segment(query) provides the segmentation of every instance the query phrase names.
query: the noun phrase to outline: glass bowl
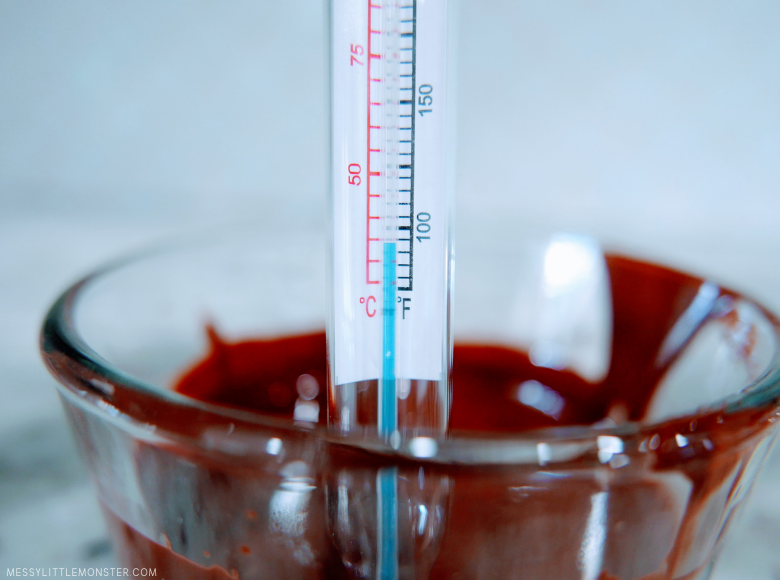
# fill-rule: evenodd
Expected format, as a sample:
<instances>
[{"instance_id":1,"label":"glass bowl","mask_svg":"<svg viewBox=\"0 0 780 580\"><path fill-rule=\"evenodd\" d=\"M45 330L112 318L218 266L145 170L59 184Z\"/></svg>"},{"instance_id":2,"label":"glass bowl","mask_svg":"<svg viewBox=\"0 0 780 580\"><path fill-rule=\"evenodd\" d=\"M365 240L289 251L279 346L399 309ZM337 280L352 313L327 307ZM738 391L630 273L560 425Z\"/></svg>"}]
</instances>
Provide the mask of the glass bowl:
<instances>
[{"instance_id":1,"label":"glass bowl","mask_svg":"<svg viewBox=\"0 0 780 580\"><path fill-rule=\"evenodd\" d=\"M757 303L708 280L606 252L590 237L556 233L470 244L457 254L454 326L456 345L451 430L446 439L410 438L397 448L376 440L339 435L326 429L325 337L328 243L316 228L278 231L237 231L205 235L158 247L101 268L66 290L49 311L42 330L42 357L58 381L64 407L97 490L122 565L152 567L165 578L379 578L383 569L383 487L389 480L394 487L396 578L522 578L526 580L707 579L730 523L742 505L776 435L780 394L779 322ZM272 381L272 360L248 357L255 393L286 393L276 413L190 397L172 387L200 372L215 353L280 344L275 360L294 359L302 352L282 341L308 338L314 363L306 362L306 393L299 382ZM527 376L492 374L509 356L526 357ZM467 369L468 350L490 356ZM562 377L577 387L564 393L555 389ZM470 371L471 383L457 377Z\"/></svg>"}]
</instances>

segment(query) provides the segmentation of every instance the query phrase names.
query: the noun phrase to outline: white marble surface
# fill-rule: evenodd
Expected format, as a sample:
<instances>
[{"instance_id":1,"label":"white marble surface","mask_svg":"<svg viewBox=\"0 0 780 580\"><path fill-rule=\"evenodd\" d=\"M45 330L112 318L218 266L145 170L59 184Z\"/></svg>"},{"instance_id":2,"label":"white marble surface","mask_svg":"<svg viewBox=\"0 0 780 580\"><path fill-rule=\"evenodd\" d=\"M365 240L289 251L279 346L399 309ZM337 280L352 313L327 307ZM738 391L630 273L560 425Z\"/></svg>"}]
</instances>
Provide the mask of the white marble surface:
<instances>
[{"instance_id":1,"label":"white marble surface","mask_svg":"<svg viewBox=\"0 0 780 580\"><path fill-rule=\"evenodd\" d=\"M281 215L314 220L326 210L326 121L322 10L318 0L279 2L118 2L41 0L0 4L0 441L0 567L100 565L112 558L94 498L70 440L51 380L37 358L37 331L46 306L68 282L103 260L162 235L243 219L271 224ZM462 240L542 223L594 234L624 248L709 274L753 294L780 311L780 66L780 4L755 0L634 3L598 0L554 2L463 0L459 87L460 135L458 222ZM715 580L780 580L780 451L775 450L715 572Z\"/></svg>"}]
</instances>

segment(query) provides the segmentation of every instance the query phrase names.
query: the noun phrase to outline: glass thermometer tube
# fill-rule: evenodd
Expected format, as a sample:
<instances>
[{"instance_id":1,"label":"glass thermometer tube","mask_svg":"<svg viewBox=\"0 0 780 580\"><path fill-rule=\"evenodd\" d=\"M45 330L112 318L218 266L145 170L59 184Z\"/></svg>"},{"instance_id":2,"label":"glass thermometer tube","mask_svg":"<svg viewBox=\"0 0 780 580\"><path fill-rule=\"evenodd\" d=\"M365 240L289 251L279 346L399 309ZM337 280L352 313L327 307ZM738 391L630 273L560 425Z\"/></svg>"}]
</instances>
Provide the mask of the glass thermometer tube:
<instances>
[{"instance_id":1,"label":"glass thermometer tube","mask_svg":"<svg viewBox=\"0 0 780 580\"><path fill-rule=\"evenodd\" d=\"M328 420L333 430L379 435L395 443L412 436L442 436L446 432L449 412L450 323L452 276L450 217L453 178L452 97L451 0L331 0L332 209L333 213L332 296L328 338L330 363Z\"/></svg>"}]
</instances>

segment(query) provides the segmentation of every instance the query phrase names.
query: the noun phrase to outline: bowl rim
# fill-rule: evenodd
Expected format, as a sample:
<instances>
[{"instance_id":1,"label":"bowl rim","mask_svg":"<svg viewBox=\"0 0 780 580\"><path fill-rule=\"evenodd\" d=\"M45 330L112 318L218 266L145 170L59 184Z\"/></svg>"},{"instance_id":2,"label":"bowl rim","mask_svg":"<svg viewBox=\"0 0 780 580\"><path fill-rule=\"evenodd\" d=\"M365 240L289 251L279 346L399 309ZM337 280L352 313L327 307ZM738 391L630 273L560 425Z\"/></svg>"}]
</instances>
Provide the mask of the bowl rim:
<instances>
[{"instance_id":1,"label":"bowl rim","mask_svg":"<svg viewBox=\"0 0 780 580\"><path fill-rule=\"evenodd\" d=\"M609 463L598 456L604 446L614 449L615 439L620 439L621 455L668 453L682 461L712 450L708 429L689 429L692 419L710 419L719 424L730 422L738 429L737 443L755 435L780 418L780 319L760 303L740 292L732 293L758 308L771 324L777 339L772 359L760 376L746 385L742 390L682 416L651 423L631 421L615 426L580 425L539 428L512 434L481 432L471 434L463 431L435 442L433 455L429 442L421 456L415 437L394 446L388 442L333 432L324 425L305 425L289 420L201 401L140 379L112 365L88 345L75 327L74 315L83 292L95 282L124 267L154 256L194 247L196 241L214 243L214 231L195 236L181 237L148 246L105 263L78 280L62 292L45 315L40 334L40 351L45 365L58 382L58 389L65 400L143 438L175 442L204 449L204 436L212 435L206 451L231 455L250 456L258 452L253 436L267 437L276 434L286 437L312 439L373 454L420 462L451 465L540 465L549 470L576 462L579 466ZM647 445L654 437L677 441L684 430L686 444L664 451L662 445ZM233 432L251 436L241 444L227 443ZM168 416L189 418L187 429L177 428L182 424L162 419ZM693 455L682 448L693 442L703 443ZM653 262L645 262L666 271L678 271ZM609 255L624 256L621 252L604 252ZM156 406L153 411L144 408L148 403Z\"/></svg>"}]
</instances>

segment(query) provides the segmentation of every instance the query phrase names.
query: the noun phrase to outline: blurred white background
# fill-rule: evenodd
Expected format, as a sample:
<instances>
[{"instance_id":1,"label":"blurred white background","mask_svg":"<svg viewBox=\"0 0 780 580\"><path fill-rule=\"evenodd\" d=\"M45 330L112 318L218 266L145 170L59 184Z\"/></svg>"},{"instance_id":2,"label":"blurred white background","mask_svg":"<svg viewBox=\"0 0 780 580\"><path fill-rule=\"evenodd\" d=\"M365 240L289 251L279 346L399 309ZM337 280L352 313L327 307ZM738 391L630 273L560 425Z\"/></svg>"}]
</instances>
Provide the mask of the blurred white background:
<instances>
[{"instance_id":1,"label":"blurred white background","mask_svg":"<svg viewBox=\"0 0 780 580\"><path fill-rule=\"evenodd\" d=\"M327 209L327 60L321 0L207 2L198 0L117 2L37 0L0 3L0 441L0 567L101 564L113 558L91 492L77 460L52 385L36 354L38 326L48 304L65 285L101 261L159 237L213 225L250 220L262 227L284 227L284 219L323 224ZM595 235L619 247L707 274L749 292L780 310L780 4L769 0L620 2L603 0L462 0L459 66L459 193L456 206L459 242L544 223ZM779 580L780 456L775 452L713 578Z\"/></svg>"}]
</instances>

